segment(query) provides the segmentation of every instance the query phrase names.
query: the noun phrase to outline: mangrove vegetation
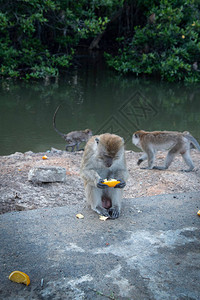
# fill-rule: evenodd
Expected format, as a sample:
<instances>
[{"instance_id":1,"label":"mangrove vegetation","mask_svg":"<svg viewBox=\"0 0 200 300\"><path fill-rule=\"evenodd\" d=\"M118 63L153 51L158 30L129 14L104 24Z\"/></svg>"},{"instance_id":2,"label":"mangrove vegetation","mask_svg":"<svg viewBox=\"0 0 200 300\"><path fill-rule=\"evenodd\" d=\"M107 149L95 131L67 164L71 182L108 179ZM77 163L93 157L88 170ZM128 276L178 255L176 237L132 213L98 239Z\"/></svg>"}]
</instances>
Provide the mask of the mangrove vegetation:
<instances>
[{"instance_id":1,"label":"mangrove vegetation","mask_svg":"<svg viewBox=\"0 0 200 300\"><path fill-rule=\"evenodd\" d=\"M0 76L6 78L15 78L28 80L35 79L57 77L77 63L77 56L81 48L90 51L103 51L107 64L121 74L133 74L137 76L151 76L171 82L181 81L194 83L200 81L200 2L192 0L139 0L135 1L127 0L81 0L77 1L69 0L2 0L0 15Z\"/></svg>"}]
</instances>

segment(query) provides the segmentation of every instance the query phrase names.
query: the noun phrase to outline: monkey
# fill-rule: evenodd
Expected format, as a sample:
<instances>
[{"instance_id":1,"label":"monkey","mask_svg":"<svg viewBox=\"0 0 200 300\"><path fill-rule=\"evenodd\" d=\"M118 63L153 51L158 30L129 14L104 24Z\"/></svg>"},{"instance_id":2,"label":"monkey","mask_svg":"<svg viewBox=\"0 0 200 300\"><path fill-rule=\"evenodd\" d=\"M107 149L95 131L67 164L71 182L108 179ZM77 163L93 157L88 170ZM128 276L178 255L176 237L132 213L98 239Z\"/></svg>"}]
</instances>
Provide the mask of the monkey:
<instances>
[{"instance_id":1,"label":"monkey","mask_svg":"<svg viewBox=\"0 0 200 300\"><path fill-rule=\"evenodd\" d=\"M66 148L66 152L71 146L71 152L75 151L75 147L77 151L81 150L80 148L79 150L79 145L83 142L87 142L92 135L93 135L91 130L90 129L86 129L81 131L73 131L66 134L61 133L56 127L55 121L57 112L60 107L60 105L59 105L56 110L53 117L53 126L55 130L58 134L62 136L67 143Z\"/></svg>"},{"instance_id":2,"label":"monkey","mask_svg":"<svg viewBox=\"0 0 200 300\"><path fill-rule=\"evenodd\" d=\"M83 180L84 184L87 202L90 204L92 210L96 211L99 214L107 217L111 219L115 219L119 217L121 209L122 190L125 186L128 178L128 173L126 165L124 146L124 139L117 135L108 133L94 136L87 142L82 158L80 174ZM115 187L109 187L101 182L105 179L116 179L120 181Z\"/></svg>"},{"instance_id":3,"label":"monkey","mask_svg":"<svg viewBox=\"0 0 200 300\"><path fill-rule=\"evenodd\" d=\"M153 13L149 16L148 20L149 24L154 24L155 23L156 15L157 14Z\"/></svg>"},{"instance_id":4,"label":"monkey","mask_svg":"<svg viewBox=\"0 0 200 300\"><path fill-rule=\"evenodd\" d=\"M137 163L139 166L144 160L148 159L148 167L145 169L149 169L166 170L170 166L174 158L177 154L181 154L185 162L189 168L185 170L180 171L191 172L194 168L193 162L190 155L190 149L195 148L200 151L200 146L196 139L187 131L183 132L171 131L156 131L150 132L139 130L134 133L132 137L132 143L141 149L145 152L139 159ZM157 150L169 150L169 151L166 157L164 166L154 166L155 156Z\"/></svg>"}]
</instances>

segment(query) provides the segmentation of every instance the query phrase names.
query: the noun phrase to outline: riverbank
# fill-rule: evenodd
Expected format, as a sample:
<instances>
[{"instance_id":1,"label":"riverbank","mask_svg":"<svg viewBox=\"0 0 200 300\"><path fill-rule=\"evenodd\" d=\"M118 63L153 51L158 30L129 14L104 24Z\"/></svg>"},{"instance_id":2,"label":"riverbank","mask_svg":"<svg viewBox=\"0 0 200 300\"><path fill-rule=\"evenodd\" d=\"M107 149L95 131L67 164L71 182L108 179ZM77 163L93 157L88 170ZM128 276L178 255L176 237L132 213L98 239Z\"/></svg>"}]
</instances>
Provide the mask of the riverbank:
<instances>
[{"instance_id":1,"label":"riverbank","mask_svg":"<svg viewBox=\"0 0 200 300\"><path fill-rule=\"evenodd\" d=\"M79 174L82 154L82 151L73 153L64 151L57 151L53 149L49 153L34 153L30 151L25 153L21 153L17 152L8 156L0 156L0 214L12 211L20 211L48 207L66 206L71 203L75 205L79 202L83 207L86 206L83 184ZM181 157L177 156L169 169L165 171L151 170L142 170L137 165L137 161L141 153L137 153L132 151L126 151L127 165L130 175L127 185L124 190L124 198L131 198L173 193L196 192L200 190L200 164L199 159L200 155L196 150L192 150L191 154L195 167L194 171L188 173L179 171L182 169L187 168ZM33 183L28 181L28 171L35 166L58 166L66 168L67 180L65 183L45 183L41 184ZM158 153L156 163L161 166L166 154L162 152ZM47 155L47 160L42 159L43 155Z\"/></svg>"}]
</instances>

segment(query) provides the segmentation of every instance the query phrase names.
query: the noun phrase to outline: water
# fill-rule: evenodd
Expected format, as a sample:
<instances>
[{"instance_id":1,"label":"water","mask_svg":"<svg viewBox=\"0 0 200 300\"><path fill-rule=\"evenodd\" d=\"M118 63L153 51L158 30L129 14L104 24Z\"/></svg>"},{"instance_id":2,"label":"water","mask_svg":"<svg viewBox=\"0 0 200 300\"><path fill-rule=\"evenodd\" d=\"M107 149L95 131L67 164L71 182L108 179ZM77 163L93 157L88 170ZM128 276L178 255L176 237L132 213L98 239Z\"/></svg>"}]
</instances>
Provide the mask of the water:
<instances>
[{"instance_id":1,"label":"water","mask_svg":"<svg viewBox=\"0 0 200 300\"><path fill-rule=\"evenodd\" d=\"M99 56L79 58L77 67L62 76L62 80L37 83L19 83L9 80L0 82L0 155L7 155L16 152L25 152L30 150L36 152L49 150L53 147L59 149L65 150L65 141L53 130L52 119L56 107L61 104L56 121L57 128L64 133L74 130L80 130L88 128L92 129L94 134L110 132L123 136L126 142L126 149L136 149L131 142L131 134L138 129L150 130L166 130L189 131L200 143L200 86L185 86L181 84L172 84L164 83L154 80L141 79L139 80L132 77L124 78L106 68Z\"/></svg>"}]
</instances>

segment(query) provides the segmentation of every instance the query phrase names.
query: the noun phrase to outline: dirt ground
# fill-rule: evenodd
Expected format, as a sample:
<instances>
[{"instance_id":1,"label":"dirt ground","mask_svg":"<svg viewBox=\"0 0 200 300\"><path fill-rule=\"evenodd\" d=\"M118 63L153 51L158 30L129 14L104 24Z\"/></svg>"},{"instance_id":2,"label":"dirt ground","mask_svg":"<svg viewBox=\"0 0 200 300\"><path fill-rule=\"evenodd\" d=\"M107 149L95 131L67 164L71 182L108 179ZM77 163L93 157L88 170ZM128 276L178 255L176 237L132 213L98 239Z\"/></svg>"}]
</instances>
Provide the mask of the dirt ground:
<instances>
[{"instance_id":1,"label":"dirt ground","mask_svg":"<svg viewBox=\"0 0 200 300\"><path fill-rule=\"evenodd\" d=\"M50 153L34 153L30 151L25 153L16 152L15 154L0 157L0 214L12 211L16 211L27 210L45 207L66 206L70 203L76 205L79 201L86 205L83 184L79 174L81 158L83 153L82 151L73 153L52 149ZM169 169L165 171L151 170L145 170L137 166L137 161L141 153L137 153L133 151L126 151L127 166L130 174L130 176L124 191L124 198L132 198L146 196L150 196L162 194L198 191L200 186L200 153L192 149L191 154L195 167L193 171L188 173L179 171L187 167L181 157L177 156ZM31 168L37 166L58 166L65 167L67 174L67 181L64 183L51 183L37 184L28 181L28 173ZM156 164L162 166L166 153L159 152L157 156ZM45 161L41 158L45 154L49 157Z\"/></svg>"}]
</instances>

